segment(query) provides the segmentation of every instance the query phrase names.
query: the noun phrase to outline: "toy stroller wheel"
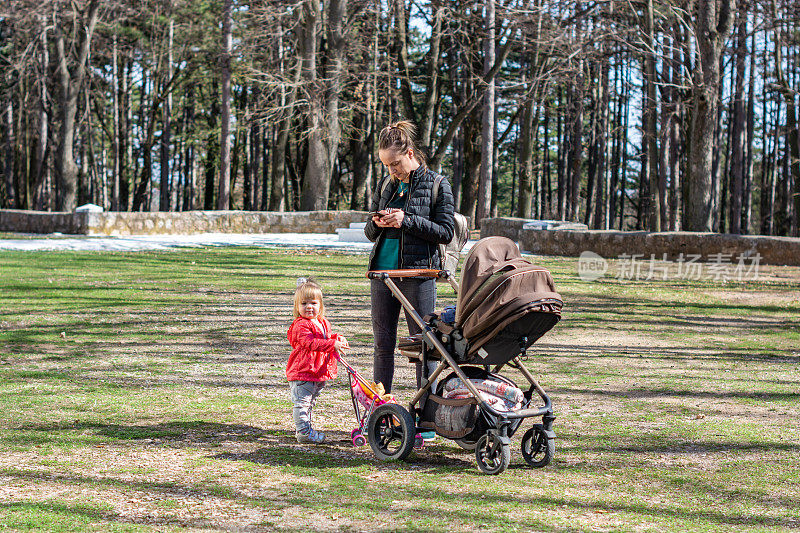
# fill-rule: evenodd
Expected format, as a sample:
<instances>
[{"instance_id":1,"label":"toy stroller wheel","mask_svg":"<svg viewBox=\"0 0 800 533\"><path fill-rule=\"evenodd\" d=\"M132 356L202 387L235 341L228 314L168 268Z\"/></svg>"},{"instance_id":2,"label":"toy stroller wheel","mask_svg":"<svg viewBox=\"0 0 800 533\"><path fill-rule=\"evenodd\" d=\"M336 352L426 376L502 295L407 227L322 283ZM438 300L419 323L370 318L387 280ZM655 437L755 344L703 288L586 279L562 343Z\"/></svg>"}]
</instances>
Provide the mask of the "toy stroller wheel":
<instances>
[{"instance_id":1,"label":"toy stroller wheel","mask_svg":"<svg viewBox=\"0 0 800 533\"><path fill-rule=\"evenodd\" d=\"M510 462L511 454L509 445L502 443L498 437L488 432L478 440L475 450L476 458L479 469L485 474L494 475L499 474L506 470Z\"/></svg>"},{"instance_id":2,"label":"toy stroller wheel","mask_svg":"<svg viewBox=\"0 0 800 533\"><path fill-rule=\"evenodd\" d=\"M378 407L369 418L368 427L368 440L373 451L380 460L403 460L410 454L414 446L415 426L412 416L406 409L397 404L385 404Z\"/></svg>"},{"instance_id":3,"label":"toy stroller wheel","mask_svg":"<svg viewBox=\"0 0 800 533\"><path fill-rule=\"evenodd\" d=\"M463 449L469 451L474 451L477 446L477 442L468 441L463 439L455 439L456 444Z\"/></svg>"},{"instance_id":4,"label":"toy stroller wheel","mask_svg":"<svg viewBox=\"0 0 800 533\"><path fill-rule=\"evenodd\" d=\"M364 446L366 443L366 439L363 435L360 428L357 428L351 431L351 438L353 445L357 447Z\"/></svg>"},{"instance_id":5,"label":"toy stroller wheel","mask_svg":"<svg viewBox=\"0 0 800 533\"><path fill-rule=\"evenodd\" d=\"M522 439L522 455L529 466L536 468L540 468L549 464L554 456L555 448L555 444L554 439L548 438L541 424L536 424L526 432Z\"/></svg>"}]
</instances>

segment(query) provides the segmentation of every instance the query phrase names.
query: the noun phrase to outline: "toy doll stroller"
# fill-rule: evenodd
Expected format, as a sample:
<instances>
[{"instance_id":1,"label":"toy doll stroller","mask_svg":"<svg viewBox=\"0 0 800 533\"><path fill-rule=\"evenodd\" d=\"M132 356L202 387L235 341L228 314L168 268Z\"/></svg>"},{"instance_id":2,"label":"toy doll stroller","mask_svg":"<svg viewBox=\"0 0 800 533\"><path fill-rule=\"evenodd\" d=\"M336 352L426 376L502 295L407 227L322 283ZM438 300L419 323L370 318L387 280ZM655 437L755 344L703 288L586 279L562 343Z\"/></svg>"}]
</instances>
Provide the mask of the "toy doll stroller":
<instances>
[{"instance_id":1,"label":"toy doll stroller","mask_svg":"<svg viewBox=\"0 0 800 533\"><path fill-rule=\"evenodd\" d=\"M465 449L474 450L478 466L486 474L500 474L510 463L510 440L526 419L541 417L522 437L522 456L531 467L543 467L550 463L555 452L552 401L522 363L529 347L559 321L563 302L555 287L549 271L522 258L516 243L504 237L488 237L477 242L465 259L460 288L448 271L414 270L370 271L366 277L383 281L422 330L421 334L407 339L399 345L402 354L422 363L422 383L406 408L396 403L387 403L374 409L367 422L367 439L377 457L385 460L406 458L415 446L414 437L419 431L434 429L438 435L453 440ZM431 315L421 318L392 280L404 277L435 277L449 281L458 295L455 316ZM516 369L530 384L525 392L500 371L507 367ZM436 364L435 370L429 371L429 362ZM535 406L540 398L544 405Z\"/></svg>"},{"instance_id":2,"label":"toy doll stroller","mask_svg":"<svg viewBox=\"0 0 800 533\"><path fill-rule=\"evenodd\" d=\"M351 438L354 446L364 446L367 442L365 438L367 422L369 418L378 407L396 402L393 396L385 393L382 384L376 384L367 380L362 376L348 363L343 359L341 352L338 356L338 361L344 366L348 374L350 391L358 428L351 430Z\"/></svg>"}]
</instances>

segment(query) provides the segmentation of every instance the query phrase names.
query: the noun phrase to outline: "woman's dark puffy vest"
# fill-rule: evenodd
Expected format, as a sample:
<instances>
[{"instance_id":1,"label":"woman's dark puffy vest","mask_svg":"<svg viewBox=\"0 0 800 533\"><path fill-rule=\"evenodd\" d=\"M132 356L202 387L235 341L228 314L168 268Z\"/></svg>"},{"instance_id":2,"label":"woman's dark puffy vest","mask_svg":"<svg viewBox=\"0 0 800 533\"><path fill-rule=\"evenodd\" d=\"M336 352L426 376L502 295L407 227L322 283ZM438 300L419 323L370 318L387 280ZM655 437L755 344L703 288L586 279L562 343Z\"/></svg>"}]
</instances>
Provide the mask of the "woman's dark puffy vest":
<instances>
[{"instance_id":1,"label":"woman's dark puffy vest","mask_svg":"<svg viewBox=\"0 0 800 533\"><path fill-rule=\"evenodd\" d=\"M401 228L400 247L401 247L400 268L441 268L437 244L450 242L454 232L454 199L451 186L447 179L441 180L435 206L431 205L432 190L437 174L426 167L422 166L412 172L410 178L410 186L404 211L405 215ZM392 180L384 189L382 180L378 182L370 202L370 211L383 210L397 189L397 181L387 176L382 179ZM371 219L366 223L365 234L374 243L369 262L371 268L377 244L384 232Z\"/></svg>"}]
</instances>

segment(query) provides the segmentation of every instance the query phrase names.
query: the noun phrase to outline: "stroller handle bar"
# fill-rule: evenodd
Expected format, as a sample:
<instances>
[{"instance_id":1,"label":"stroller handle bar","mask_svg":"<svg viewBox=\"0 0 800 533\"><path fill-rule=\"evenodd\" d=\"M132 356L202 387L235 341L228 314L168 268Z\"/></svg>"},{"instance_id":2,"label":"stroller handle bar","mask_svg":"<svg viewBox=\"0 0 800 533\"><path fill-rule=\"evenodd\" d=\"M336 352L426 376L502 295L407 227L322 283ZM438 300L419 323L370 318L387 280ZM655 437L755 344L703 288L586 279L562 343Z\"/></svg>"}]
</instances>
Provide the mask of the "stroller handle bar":
<instances>
[{"instance_id":1,"label":"stroller handle bar","mask_svg":"<svg viewBox=\"0 0 800 533\"><path fill-rule=\"evenodd\" d=\"M433 269L397 269L393 270L382 270L368 271L366 276L370 279L403 278L409 277L440 278L445 278L449 273L449 271Z\"/></svg>"},{"instance_id":2,"label":"stroller handle bar","mask_svg":"<svg viewBox=\"0 0 800 533\"><path fill-rule=\"evenodd\" d=\"M369 279L386 281L395 278L427 278L441 280L447 280L450 284L457 294L459 290L458 284L455 280L455 274L448 270L428 269L396 269L394 270L378 270L368 271L366 275Z\"/></svg>"}]
</instances>

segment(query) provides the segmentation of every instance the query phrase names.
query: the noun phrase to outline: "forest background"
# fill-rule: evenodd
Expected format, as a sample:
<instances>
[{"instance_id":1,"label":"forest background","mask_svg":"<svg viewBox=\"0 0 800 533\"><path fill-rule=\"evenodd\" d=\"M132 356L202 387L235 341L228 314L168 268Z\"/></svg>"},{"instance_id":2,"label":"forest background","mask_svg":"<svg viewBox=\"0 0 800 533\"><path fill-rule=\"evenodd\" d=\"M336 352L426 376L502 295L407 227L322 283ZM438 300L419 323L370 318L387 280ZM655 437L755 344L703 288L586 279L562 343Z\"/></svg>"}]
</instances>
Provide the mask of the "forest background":
<instances>
[{"instance_id":1,"label":"forest background","mask_svg":"<svg viewBox=\"0 0 800 533\"><path fill-rule=\"evenodd\" d=\"M710 231L798 236L800 209L800 139L798 135L800 83L800 5L794 0L667 0L574 2L535 0L234 0L56 1L5 0L0 10L0 207L67 212L88 201L114 211L363 209L383 170L375 154L377 133L389 122L404 117L416 122L430 166L451 178L459 210L476 221L496 215L581 221L593 228Z\"/></svg>"}]
</instances>

